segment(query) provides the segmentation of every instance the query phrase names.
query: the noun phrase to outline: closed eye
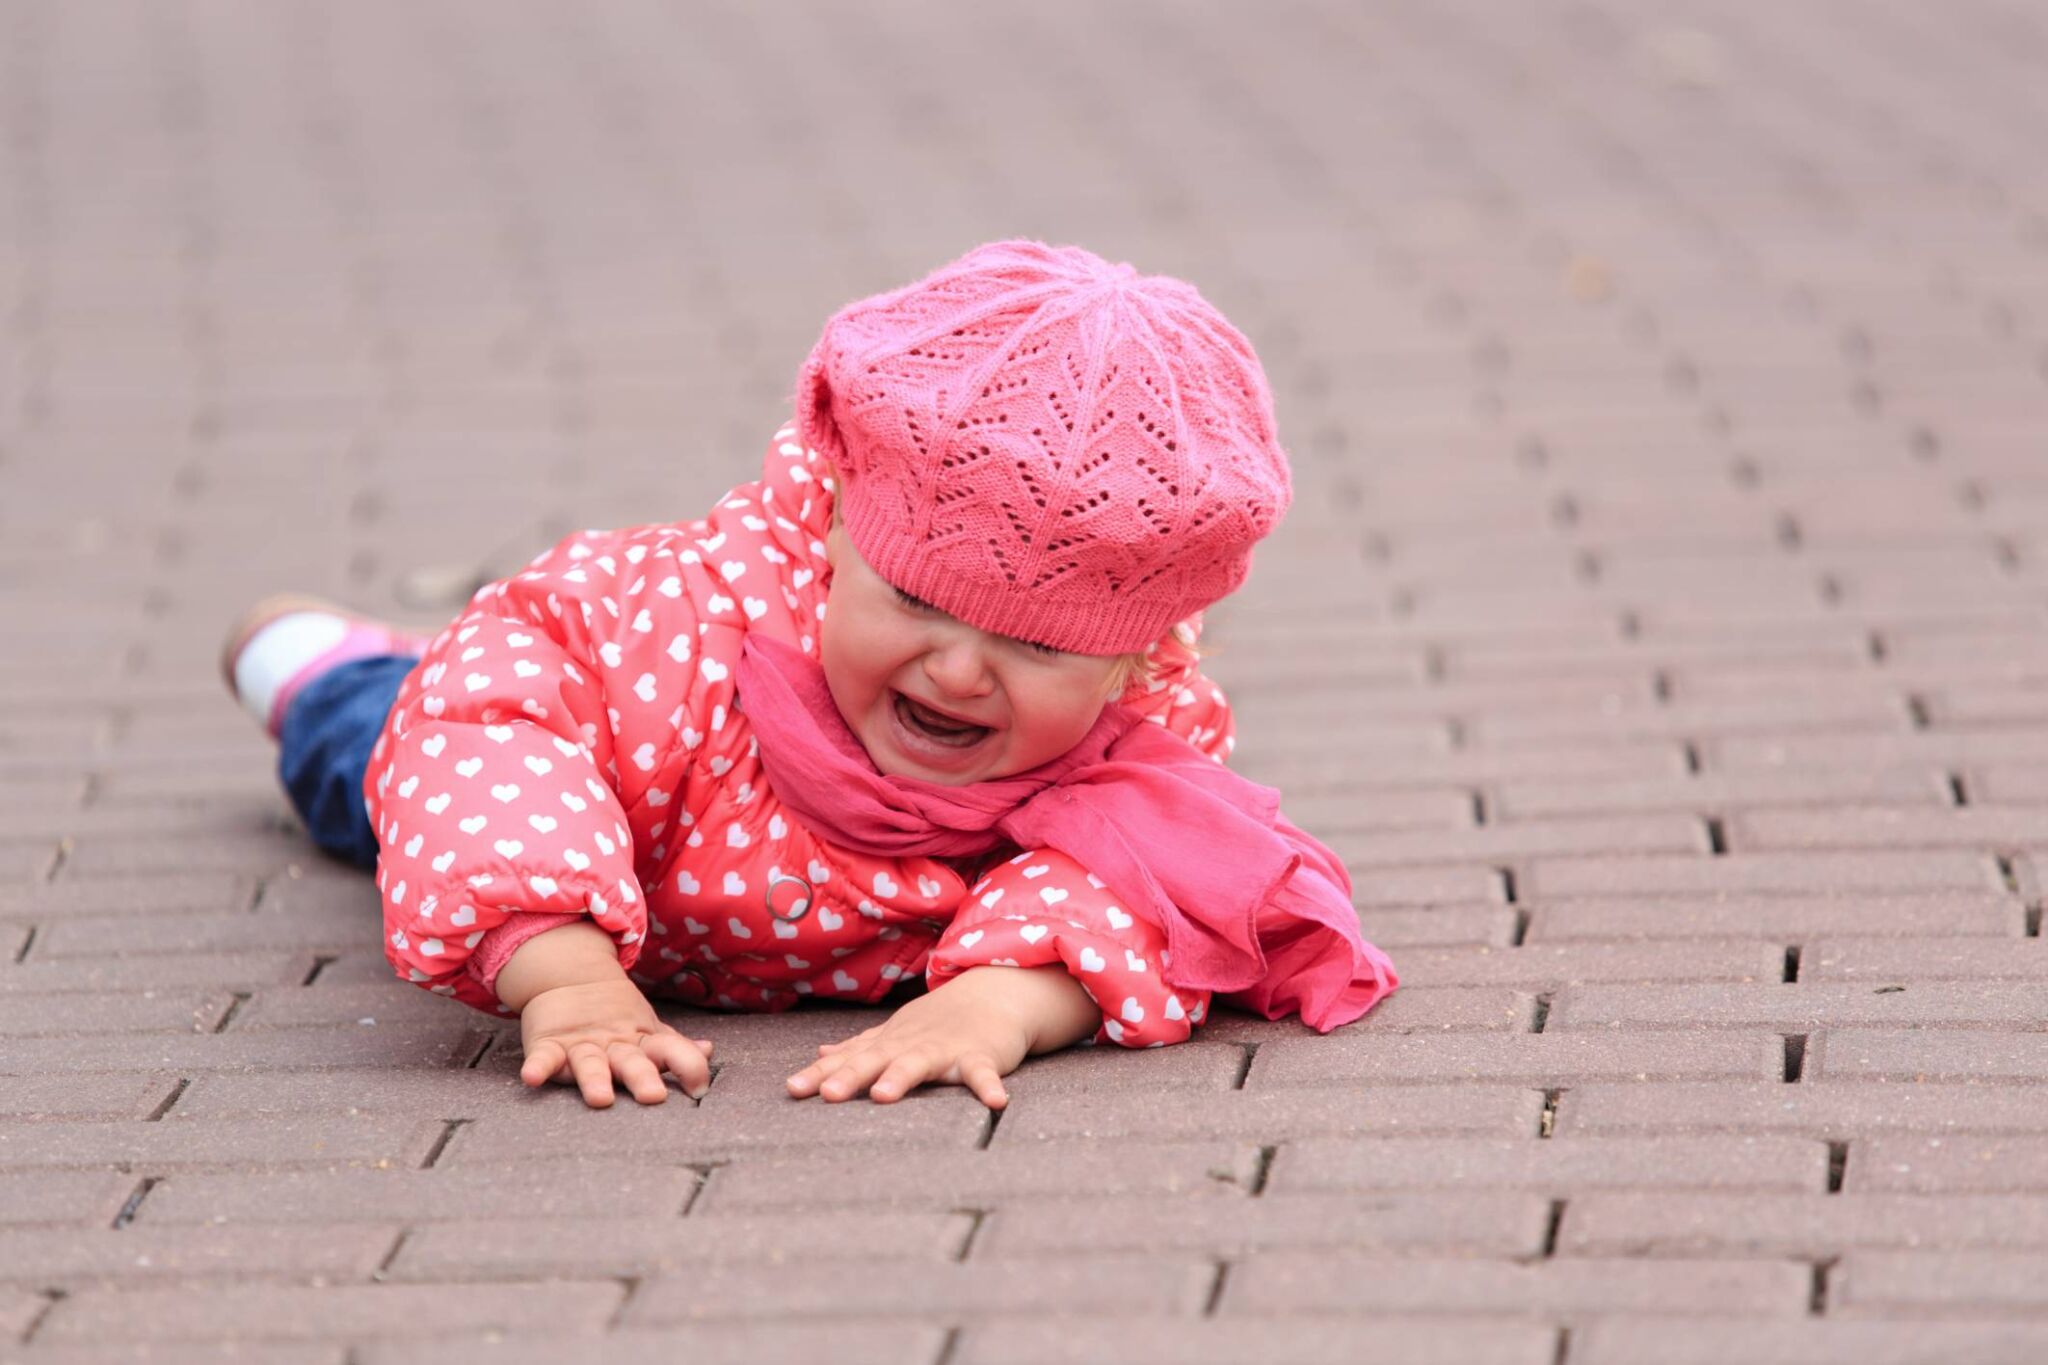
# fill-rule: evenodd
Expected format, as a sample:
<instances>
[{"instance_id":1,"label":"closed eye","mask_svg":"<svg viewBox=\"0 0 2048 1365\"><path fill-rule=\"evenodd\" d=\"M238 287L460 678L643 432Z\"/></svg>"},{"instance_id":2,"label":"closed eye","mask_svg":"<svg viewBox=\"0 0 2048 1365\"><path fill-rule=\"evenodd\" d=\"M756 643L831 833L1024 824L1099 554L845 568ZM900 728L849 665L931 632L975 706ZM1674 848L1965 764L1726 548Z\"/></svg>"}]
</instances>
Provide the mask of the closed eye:
<instances>
[{"instance_id":1,"label":"closed eye","mask_svg":"<svg viewBox=\"0 0 2048 1365\"><path fill-rule=\"evenodd\" d=\"M906 606L922 612L938 612L937 608L891 585L897 599ZM1064 651L1037 642L1016 640L1037 653L1050 657L1057 657L1063 655Z\"/></svg>"}]
</instances>

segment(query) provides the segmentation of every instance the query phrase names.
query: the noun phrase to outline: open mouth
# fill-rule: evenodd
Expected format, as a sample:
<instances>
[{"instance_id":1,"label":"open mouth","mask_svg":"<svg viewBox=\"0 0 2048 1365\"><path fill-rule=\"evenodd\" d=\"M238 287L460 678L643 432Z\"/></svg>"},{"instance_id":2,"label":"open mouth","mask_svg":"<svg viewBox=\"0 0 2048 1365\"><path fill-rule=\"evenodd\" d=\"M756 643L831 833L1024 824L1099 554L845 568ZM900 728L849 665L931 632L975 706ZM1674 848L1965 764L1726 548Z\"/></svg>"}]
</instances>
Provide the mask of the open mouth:
<instances>
[{"instance_id":1,"label":"open mouth","mask_svg":"<svg viewBox=\"0 0 2048 1365\"><path fill-rule=\"evenodd\" d=\"M971 747L993 732L989 727L958 721L929 710L898 691L894 697L893 709L899 721L908 732L929 742L951 748L965 749Z\"/></svg>"}]
</instances>

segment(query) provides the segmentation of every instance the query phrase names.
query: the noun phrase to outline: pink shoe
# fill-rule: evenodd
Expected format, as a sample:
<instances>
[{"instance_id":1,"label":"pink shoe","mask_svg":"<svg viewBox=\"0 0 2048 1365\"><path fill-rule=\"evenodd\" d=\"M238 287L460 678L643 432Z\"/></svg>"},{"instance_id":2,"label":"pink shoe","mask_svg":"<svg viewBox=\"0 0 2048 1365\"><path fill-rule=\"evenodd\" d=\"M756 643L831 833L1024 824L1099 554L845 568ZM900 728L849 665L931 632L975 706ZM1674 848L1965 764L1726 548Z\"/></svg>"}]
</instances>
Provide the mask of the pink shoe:
<instances>
[{"instance_id":1,"label":"pink shoe","mask_svg":"<svg viewBox=\"0 0 2048 1365\"><path fill-rule=\"evenodd\" d=\"M334 666L360 658L391 654L423 655L429 640L389 624L353 613L333 603L309 596L278 594L259 601L236 622L223 645L220 670L232 695L276 740L291 702L305 685Z\"/></svg>"}]
</instances>

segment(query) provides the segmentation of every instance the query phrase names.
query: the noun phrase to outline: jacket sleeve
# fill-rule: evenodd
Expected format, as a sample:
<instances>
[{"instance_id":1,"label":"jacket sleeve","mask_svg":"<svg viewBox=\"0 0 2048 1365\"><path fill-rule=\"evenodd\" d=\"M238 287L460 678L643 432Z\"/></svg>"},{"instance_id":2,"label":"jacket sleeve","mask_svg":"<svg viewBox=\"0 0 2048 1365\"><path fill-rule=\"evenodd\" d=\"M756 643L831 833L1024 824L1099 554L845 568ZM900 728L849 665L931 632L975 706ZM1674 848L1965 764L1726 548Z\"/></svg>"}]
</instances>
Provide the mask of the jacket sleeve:
<instances>
[{"instance_id":1,"label":"jacket sleeve","mask_svg":"<svg viewBox=\"0 0 2048 1365\"><path fill-rule=\"evenodd\" d=\"M628 812L657 784L669 791L692 746L684 723L699 631L673 568L683 536L673 527L572 535L516 575L480 590L462 616L437 637L400 694L365 779L374 786L387 954L400 976L483 1009L502 1011L493 987L496 970L525 937L585 915L612 936L625 967L635 961L647 927Z\"/></svg>"},{"instance_id":2,"label":"jacket sleeve","mask_svg":"<svg viewBox=\"0 0 2048 1365\"><path fill-rule=\"evenodd\" d=\"M1185 1041L1208 1011L1208 992L1174 991L1161 979L1163 932L1118 906L1102 883L1067 855L1051 850L1027 851L995 867L970 890L967 904L947 927L928 960L927 981L934 986L974 966L1063 966L1101 1008L1102 1023L1095 1037L1136 1049Z\"/></svg>"}]
</instances>

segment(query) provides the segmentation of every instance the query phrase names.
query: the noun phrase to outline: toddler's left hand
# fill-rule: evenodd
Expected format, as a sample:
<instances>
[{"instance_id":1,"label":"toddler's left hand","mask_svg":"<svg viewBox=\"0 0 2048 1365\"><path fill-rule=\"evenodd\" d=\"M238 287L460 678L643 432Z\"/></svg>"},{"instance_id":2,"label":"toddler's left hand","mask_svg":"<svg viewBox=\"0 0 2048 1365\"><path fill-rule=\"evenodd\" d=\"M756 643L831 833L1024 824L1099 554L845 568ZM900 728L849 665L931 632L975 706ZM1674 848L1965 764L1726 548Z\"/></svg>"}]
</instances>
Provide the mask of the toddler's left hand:
<instances>
[{"instance_id":1,"label":"toddler's left hand","mask_svg":"<svg viewBox=\"0 0 2048 1365\"><path fill-rule=\"evenodd\" d=\"M889 1019L844 1041L819 1045L820 1059L788 1078L789 1093L800 1099L817 1093L828 1102L845 1101L866 1092L877 1102L891 1103L926 1081L963 1085L992 1110L1006 1106L1008 1096L999 1078L1014 1070L1028 1054L1061 1048L1094 1032L1099 1015L1092 1001L1062 968L977 967L966 971L900 1007Z\"/></svg>"}]
</instances>

